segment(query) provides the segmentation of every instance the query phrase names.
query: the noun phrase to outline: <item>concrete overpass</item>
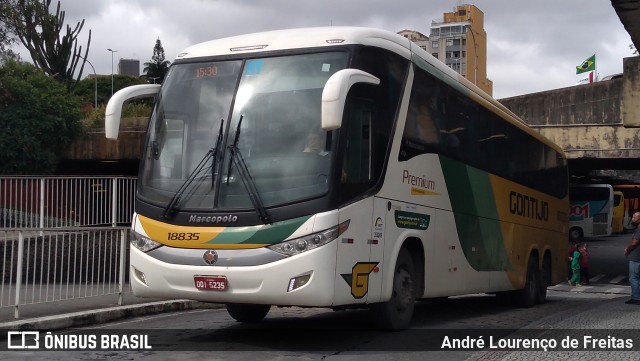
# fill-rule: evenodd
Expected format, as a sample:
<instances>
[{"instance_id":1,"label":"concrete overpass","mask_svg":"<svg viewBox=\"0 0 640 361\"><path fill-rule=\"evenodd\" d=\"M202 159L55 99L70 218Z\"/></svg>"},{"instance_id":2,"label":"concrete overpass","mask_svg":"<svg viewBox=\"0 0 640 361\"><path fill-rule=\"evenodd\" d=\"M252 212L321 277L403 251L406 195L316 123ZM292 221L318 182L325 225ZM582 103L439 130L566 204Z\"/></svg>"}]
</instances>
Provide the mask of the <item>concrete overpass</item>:
<instances>
[{"instance_id":1,"label":"concrete overpass","mask_svg":"<svg viewBox=\"0 0 640 361\"><path fill-rule=\"evenodd\" d=\"M621 178L638 177L632 172L609 172L609 170L640 170L640 107L640 57L624 58L623 65L623 74L620 78L503 99L499 100L532 127L553 141L564 149L569 159L569 167L573 175L584 176L590 174L596 176L607 174ZM640 177L636 179L640 184Z\"/></svg>"},{"instance_id":2,"label":"concrete overpass","mask_svg":"<svg viewBox=\"0 0 640 361\"><path fill-rule=\"evenodd\" d=\"M633 43L638 50L640 50L640 0L611 0L612 5L618 16L621 22L629 34Z\"/></svg>"}]
</instances>

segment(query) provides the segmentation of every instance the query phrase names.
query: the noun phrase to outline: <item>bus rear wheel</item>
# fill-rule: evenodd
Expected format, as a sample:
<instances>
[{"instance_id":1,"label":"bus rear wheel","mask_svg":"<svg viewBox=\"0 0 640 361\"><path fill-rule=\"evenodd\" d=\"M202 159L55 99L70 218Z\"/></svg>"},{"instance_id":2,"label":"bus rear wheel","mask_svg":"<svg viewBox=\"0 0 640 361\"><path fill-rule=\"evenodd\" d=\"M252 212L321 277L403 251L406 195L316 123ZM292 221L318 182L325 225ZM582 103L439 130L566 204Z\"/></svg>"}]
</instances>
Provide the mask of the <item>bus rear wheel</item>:
<instances>
[{"instance_id":1,"label":"bus rear wheel","mask_svg":"<svg viewBox=\"0 0 640 361\"><path fill-rule=\"evenodd\" d=\"M410 324L413 314L415 303L415 270L413 260L407 249L403 248L399 253L394 272L392 295L389 301L372 305L371 310L373 314L373 318L380 329L392 331L406 329Z\"/></svg>"},{"instance_id":2,"label":"bus rear wheel","mask_svg":"<svg viewBox=\"0 0 640 361\"><path fill-rule=\"evenodd\" d=\"M540 296L540 291L539 289L541 285L537 259L532 254L529 258L527 269L526 280L524 288L520 290L514 291L513 297L514 305L518 307L524 307L526 308L534 306Z\"/></svg>"},{"instance_id":3,"label":"bus rear wheel","mask_svg":"<svg viewBox=\"0 0 640 361\"><path fill-rule=\"evenodd\" d=\"M540 271L539 278L540 283L538 289L537 299L536 302L541 304L546 302L547 290L548 286L551 284L552 274L551 276L552 269L551 258L548 254L544 256L542 267Z\"/></svg>"},{"instance_id":4,"label":"bus rear wheel","mask_svg":"<svg viewBox=\"0 0 640 361\"><path fill-rule=\"evenodd\" d=\"M252 304L226 304L226 308L230 316L236 320L240 322L251 323L260 321L264 319L270 310L271 305Z\"/></svg>"}]
</instances>

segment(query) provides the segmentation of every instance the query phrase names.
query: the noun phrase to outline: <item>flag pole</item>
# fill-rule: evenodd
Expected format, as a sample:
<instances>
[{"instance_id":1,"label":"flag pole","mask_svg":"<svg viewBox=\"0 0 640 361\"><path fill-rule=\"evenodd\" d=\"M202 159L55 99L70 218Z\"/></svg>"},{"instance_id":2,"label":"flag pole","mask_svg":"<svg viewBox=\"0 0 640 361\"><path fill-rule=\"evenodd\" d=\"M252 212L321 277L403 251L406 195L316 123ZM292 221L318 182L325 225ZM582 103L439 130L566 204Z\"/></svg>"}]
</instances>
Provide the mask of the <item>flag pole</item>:
<instances>
[{"instance_id":1,"label":"flag pole","mask_svg":"<svg viewBox=\"0 0 640 361\"><path fill-rule=\"evenodd\" d=\"M597 52L595 52L594 55L594 60L595 66L594 64L595 78L595 82L599 81L598 80L597 65L598 64L597 59Z\"/></svg>"}]
</instances>

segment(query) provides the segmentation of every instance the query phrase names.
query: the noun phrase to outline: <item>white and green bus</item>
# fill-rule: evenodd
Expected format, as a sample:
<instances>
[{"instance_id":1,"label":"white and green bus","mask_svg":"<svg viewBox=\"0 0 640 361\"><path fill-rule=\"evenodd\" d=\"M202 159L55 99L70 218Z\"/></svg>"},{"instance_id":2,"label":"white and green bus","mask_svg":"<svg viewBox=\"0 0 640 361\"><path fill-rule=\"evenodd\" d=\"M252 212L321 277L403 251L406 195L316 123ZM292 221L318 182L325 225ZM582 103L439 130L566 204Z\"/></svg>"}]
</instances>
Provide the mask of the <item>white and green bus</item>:
<instances>
[{"instance_id":1,"label":"white and green bus","mask_svg":"<svg viewBox=\"0 0 640 361\"><path fill-rule=\"evenodd\" d=\"M585 238L593 238L609 236L613 233L614 195L614 190L612 186L608 184L570 184L569 190L570 198L569 225L570 229L569 234L570 241L578 242ZM617 220L621 224L623 220Z\"/></svg>"},{"instance_id":2,"label":"white and green bus","mask_svg":"<svg viewBox=\"0 0 640 361\"><path fill-rule=\"evenodd\" d=\"M148 96L156 96L141 160L130 254L131 285L136 296L180 298L225 304L234 319L249 322L262 320L273 306L370 307L382 329L408 328L417 299L479 293L495 293L502 299L526 307L545 300L547 286L564 280L569 207L567 166L562 150L529 128L510 111L410 41L394 33L366 28L330 27L265 32L220 39L192 46L177 55L162 85L136 85L117 92L106 107L106 138L117 139L122 105L128 100ZM315 138L316 150L306 146L307 138Z\"/></svg>"}]
</instances>

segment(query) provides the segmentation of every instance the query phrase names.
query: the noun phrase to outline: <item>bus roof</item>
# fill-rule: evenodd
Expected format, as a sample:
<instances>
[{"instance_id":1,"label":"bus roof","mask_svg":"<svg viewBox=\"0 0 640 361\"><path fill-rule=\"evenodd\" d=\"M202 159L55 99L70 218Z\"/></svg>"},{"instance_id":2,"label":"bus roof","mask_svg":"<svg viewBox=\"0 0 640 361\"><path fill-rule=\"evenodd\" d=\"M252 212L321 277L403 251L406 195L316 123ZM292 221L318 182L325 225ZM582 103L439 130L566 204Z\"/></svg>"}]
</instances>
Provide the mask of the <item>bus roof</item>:
<instances>
[{"instance_id":1,"label":"bus roof","mask_svg":"<svg viewBox=\"0 0 640 361\"><path fill-rule=\"evenodd\" d=\"M360 44L377 46L391 50L410 59L410 41L399 35L385 30L361 27L317 27L315 28L303 28L269 31L265 32L241 35L213 40L197 44L189 47L177 55L176 60L212 56L246 54L268 51L308 48L324 46L336 46L348 44Z\"/></svg>"}]
</instances>

